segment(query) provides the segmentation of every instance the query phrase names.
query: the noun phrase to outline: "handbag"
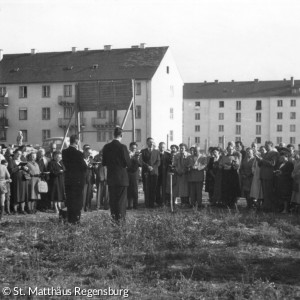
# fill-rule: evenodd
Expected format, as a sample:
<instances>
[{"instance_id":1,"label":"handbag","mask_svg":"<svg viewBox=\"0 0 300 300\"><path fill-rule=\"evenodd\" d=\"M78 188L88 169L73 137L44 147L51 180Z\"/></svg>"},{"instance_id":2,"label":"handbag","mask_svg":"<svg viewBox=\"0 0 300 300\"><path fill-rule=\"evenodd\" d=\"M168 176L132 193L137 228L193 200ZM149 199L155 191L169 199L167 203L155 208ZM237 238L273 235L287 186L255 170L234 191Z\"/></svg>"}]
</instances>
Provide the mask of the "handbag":
<instances>
[{"instance_id":1,"label":"handbag","mask_svg":"<svg viewBox=\"0 0 300 300\"><path fill-rule=\"evenodd\" d=\"M46 181L40 180L37 184L38 192L41 193L47 193L48 191L48 185Z\"/></svg>"}]
</instances>

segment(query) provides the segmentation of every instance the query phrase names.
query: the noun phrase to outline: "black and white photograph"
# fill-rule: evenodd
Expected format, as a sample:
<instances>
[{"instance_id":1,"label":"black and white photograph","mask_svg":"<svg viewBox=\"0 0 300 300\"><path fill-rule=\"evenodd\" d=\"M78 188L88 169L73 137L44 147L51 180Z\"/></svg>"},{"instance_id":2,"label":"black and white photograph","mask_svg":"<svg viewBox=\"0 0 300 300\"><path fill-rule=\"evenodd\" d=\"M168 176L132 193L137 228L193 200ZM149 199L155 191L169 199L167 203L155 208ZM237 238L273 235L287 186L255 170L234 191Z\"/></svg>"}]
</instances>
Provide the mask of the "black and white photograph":
<instances>
[{"instance_id":1,"label":"black and white photograph","mask_svg":"<svg viewBox=\"0 0 300 300\"><path fill-rule=\"evenodd\" d=\"M37 300L109 299L164 300L263 300L300 299L300 23L299 19L300 1L294 0L0 0L0 299Z\"/></svg>"}]
</instances>

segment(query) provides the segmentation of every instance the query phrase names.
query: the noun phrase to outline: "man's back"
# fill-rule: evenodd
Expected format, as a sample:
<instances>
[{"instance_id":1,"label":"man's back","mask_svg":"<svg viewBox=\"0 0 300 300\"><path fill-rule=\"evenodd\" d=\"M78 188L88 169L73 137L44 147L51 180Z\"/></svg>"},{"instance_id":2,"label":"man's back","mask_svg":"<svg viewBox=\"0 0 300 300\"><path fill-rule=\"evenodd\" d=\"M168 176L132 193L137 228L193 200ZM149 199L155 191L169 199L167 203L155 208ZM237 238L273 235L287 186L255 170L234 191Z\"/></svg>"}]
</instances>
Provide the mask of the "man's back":
<instances>
[{"instance_id":1,"label":"man's back","mask_svg":"<svg viewBox=\"0 0 300 300\"><path fill-rule=\"evenodd\" d=\"M117 140L113 140L113 141L105 145L103 149L103 158L102 162L103 166L107 166L107 182L109 186L128 186L129 184L128 178L127 169L130 165L130 159L128 151L126 146L122 144Z\"/></svg>"},{"instance_id":2,"label":"man's back","mask_svg":"<svg viewBox=\"0 0 300 300\"><path fill-rule=\"evenodd\" d=\"M63 150L62 153L62 159L64 164L66 168L66 174L65 181L66 179L66 184L68 184L74 181L83 181L84 173L86 166L83 159L83 153L76 149L75 147L69 146L68 148Z\"/></svg>"}]
</instances>

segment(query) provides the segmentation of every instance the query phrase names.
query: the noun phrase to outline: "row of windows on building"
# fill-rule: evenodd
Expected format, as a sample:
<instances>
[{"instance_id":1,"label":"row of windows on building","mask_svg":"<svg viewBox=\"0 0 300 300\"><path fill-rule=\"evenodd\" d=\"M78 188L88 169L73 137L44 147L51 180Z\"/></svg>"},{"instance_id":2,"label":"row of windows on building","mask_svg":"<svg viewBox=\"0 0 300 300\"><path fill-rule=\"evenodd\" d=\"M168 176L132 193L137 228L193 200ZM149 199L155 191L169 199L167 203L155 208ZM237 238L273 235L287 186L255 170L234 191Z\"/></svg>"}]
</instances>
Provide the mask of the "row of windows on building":
<instances>
[{"instance_id":1,"label":"row of windows on building","mask_svg":"<svg viewBox=\"0 0 300 300\"><path fill-rule=\"evenodd\" d=\"M97 118L102 119L107 119L107 118L111 121L113 121L113 111L98 111L97 114ZM49 107L43 107L42 110L41 114L42 120L50 120L51 118L51 108ZM27 120L28 118L28 108L24 107L20 107L22 108L19 108L19 120ZM71 118L73 113L73 108L71 107L64 107L64 114L63 114L65 119ZM142 117L142 109L141 105L136 105L135 110L135 118L137 119L141 119ZM170 119L174 119L174 109L170 107ZM1 114L1 115L5 114L5 111Z\"/></svg>"},{"instance_id":2,"label":"row of windows on building","mask_svg":"<svg viewBox=\"0 0 300 300\"><path fill-rule=\"evenodd\" d=\"M256 103L256 110L261 110L262 108L262 102L261 100L257 100ZM236 110L241 110L242 106L242 101L238 100L237 102L236 100ZM296 107L296 101L295 99L291 99L290 102L290 106L292 107ZM219 101L219 108L224 108L225 106L225 101L221 100L223 101ZM277 100L277 107L283 107L283 100ZM201 104L201 102L199 101L195 101L195 108L200 108Z\"/></svg>"},{"instance_id":3,"label":"row of windows on building","mask_svg":"<svg viewBox=\"0 0 300 300\"><path fill-rule=\"evenodd\" d=\"M288 141L287 140L283 140L283 137L276 137L276 143L277 145L283 142L287 142L291 144L296 144L296 137L290 137ZM220 136L219 138L218 136L218 143L221 147L222 145L224 140L224 136ZM262 143L262 138L257 136L253 142L260 144ZM196 144L200 144L201 140L199 136L196 136L194 140L195 145ZM235 141L242 141L242 138L240 136L236 136L235 139ZM249 146L251 145L247 145L245 146Z\"/></svg>"},{"instance_id":4,"label":"row of windows on building","mask_svg":"<svg viewBox=\"0 0 300 300\"><path fill-rule=\"evenodd\" d=\"M42 85L41 90L41 94L43 98L49 98L51 95L51 86L49 85ZM72 97L73 95L73 86L71 85L63 85L63 96L66 97ZM19 98L27 98L28 96L28 86L19 86ZM135 95L142 95L142 89L141 82L136 82L135 85ZM0 86L0 96L5 96L7 91L5 86ZM170 87L170 96L174 96L174 87L172 84Z\"/></svg>"},{"instance_id":5,"label":"row of windows on building","mask_svg":"<svg viewBox=\"0 0 300 300\"><path fill-rule=\"evenodd\" d=\"M237 122L241 122L242 117L241 113L236 113L235 117L236 121ZM256 122L261 122L262 118L262 114L260 113L256 113ZM283 112L277 112L277 119L283 119ZM296 119L296 112L290 112L290 119ZM219 113L218 115L218 119L220 120L224 120L224 113ZM195 113L195 120L200 120L200 113Z\"/></svg>"},{"instance_id":6,"label":"row of windows on building","mask_svg":"<svg viewBox=\"0 0 300 300\"><path fill-rule=\"evenodd\" d=\"M262 130L262 126L260 125L256 125L256 133L257 135L261 135ZM289 129L290 132L296 132L296 125L294 124L290 124ZM241 125L236 125L236 131L235 129L236 134L241 134ZM283 125L279 124L278 126L277 124L277 132L282 132L283 130ZM224 125L218 125L218 131L220 132L224 132ZM200 125L195 125L195 132L200 132Z\"/></svg>"}]
</instances>

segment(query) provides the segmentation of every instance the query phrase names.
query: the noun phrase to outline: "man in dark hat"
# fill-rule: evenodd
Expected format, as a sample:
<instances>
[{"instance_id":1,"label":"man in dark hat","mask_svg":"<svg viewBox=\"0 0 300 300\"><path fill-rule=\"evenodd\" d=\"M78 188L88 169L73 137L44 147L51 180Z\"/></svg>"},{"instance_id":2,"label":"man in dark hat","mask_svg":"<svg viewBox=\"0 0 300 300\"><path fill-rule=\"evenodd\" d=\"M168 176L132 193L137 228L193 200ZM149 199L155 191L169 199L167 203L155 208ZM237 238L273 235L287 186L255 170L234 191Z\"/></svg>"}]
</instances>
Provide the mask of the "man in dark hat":
<instances>
[{"instance_id":1,"label":"man in dark hat","mask_svg":"<svg viewBox=\"0 0 300 300\"><path fill-rule=\"evenodd\" d=\"M124 220L126 212L127 192L127 188L129 184L127 169L130 165L130 159L128 150L126 146L121 143L123 130L119 127L116 127L114 131L114 139L109 143L104 146L103 150L103 154L102 165L107 167L107 181L109 193L109 201L112 218L118 223L120 220Z\"/></svg>"}]
</instances>

